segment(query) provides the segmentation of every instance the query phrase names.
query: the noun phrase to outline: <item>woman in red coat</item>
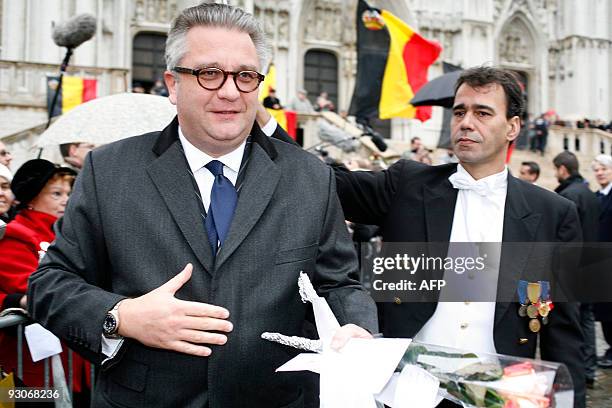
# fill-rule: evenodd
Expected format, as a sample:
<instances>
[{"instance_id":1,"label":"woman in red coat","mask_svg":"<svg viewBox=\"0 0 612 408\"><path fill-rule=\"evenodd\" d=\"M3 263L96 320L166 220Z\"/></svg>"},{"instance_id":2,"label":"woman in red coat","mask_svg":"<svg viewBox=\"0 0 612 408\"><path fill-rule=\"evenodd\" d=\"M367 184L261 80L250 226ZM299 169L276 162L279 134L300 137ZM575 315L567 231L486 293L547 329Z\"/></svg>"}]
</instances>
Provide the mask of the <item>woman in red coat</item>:
<instances>
[{"instance_id":1,"label":"woman in red coat","mask_svg":"<svg viewBox=\"0 0 612 408\"><path fill-rule=\"evenodd\" d=\"M15 198L19 201L17 217L7 224L4 238L0 240L0 305L3 310L12 307L26 308L26 299L27 281L31 273L35 271L41 258L49 245L55 238L53 225L57 219L63 215L76 173L71 169L57 166L47 160L35 159L27 162L15 173L11 185ZM15 330L0 332L0 365L8 372L17 372L17 350ZM24 344L23 353L23 380L27 386L44 386L44 361L33 363L29 350ZM73 360L73 379L75 393L81 390L85 361L75 354ZM65 351L62 355L66 368L67 357Z\"/></svg>"}]
</instances>

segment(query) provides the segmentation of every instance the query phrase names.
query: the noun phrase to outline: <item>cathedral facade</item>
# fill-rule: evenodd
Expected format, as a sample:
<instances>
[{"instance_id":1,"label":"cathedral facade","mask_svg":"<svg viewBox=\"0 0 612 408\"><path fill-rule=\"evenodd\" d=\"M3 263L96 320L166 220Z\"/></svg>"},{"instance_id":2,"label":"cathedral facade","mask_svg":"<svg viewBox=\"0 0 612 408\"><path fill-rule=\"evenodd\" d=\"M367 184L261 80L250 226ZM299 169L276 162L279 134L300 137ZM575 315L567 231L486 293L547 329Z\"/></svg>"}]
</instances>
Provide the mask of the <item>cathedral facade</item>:
<instances>
[{"instance_id":1,"label":"cathedral facade","mask_svg":"<svg viewBox=\"0 0 612 408\"><path fill-rule=\"evenodd\" d=\"M565 119L591 118L609 121L612 117L612 0L369 0L372 6L388 9L429 39L436 40L442 45L443 51L437 63L429 69L431 79L442 73L442 61L465 68L485 64L497 65L516 71L525 84L530 114L535 115L552 110ZM192 0L0 0L0 139L10 142L20 132L37 127L46 119L46 75L56 74L65 51L51 41L53 25L81 13L92 13L98 21L95 37L75 50L69 74L98 79L98 96L130 90L135 83L149 89L164 71L163 47L170 20L183 8L199 2ZM238 5L255 14L260 20L273 45L273 62L276 68L277 93L281 100L287 102L295 96L298 89L306 89L313 100L320 91L326 91L339 110L347 110L355 84L356 64L356 0L227 0L229 4ZM442 114L434 109L434 118L424 123L406 119L392 119L391 138L406 140L413 135L420 135L431 145L435 145Z\"/></svg>"}]
</instances>

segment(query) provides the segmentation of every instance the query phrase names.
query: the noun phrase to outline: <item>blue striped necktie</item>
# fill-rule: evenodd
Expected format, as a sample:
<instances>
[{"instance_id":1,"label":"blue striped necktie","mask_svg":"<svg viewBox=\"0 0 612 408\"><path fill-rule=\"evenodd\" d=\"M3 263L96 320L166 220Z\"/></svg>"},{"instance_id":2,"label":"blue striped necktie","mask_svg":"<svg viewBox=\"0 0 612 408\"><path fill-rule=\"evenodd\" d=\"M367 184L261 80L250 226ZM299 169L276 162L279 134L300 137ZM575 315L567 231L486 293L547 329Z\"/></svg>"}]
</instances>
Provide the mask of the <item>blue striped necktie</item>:
<instances>
[{"instance_id":1,"label":"blue striped necktie","mask_svg":"<svg viewBox=\"0 0 612 408\"><path fill-rule=\"evenodd\" d=\"M223 163L217 160L213 160L205 166L215 177L210 196L210 204L205 221L208 238L213 252L213 256L217 254L218 244L222 245L227 237L236 206L237 202L237 193L235 187L228 178L223 175Z\"/></svg>"}]
</instances>

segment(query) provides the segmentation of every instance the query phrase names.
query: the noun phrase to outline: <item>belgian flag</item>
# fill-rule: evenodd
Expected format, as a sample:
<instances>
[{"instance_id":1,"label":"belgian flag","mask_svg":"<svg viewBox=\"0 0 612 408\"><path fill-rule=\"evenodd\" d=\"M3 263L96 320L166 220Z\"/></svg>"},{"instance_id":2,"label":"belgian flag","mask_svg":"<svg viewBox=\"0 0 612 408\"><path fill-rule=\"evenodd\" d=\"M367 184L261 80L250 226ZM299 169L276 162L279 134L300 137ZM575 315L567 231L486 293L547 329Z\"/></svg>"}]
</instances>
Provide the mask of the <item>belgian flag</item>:
<instances>
[{"instance_id":1,"label":"belgian flag","mask_svg":"<svg viewBox=\"0 0 612 408\"><path fill-rule=\"evenodd\" d=\"M96 98L97 96L97 80L71 76L64 76L62 80L62 87L52 114L52 117L60 115L69 111L80 104ZM47 111L49 111L56 90L59 83L59 78L55 76L47 76Z\"/></svg>"},{"instance_id":2,"label":"belgian flag","mask_svg":"<svg viewBox=\"0 0 612 408\"><path fill-rule=\"evenodd\" d=\"M409 26L387 10L380 10L370 7L364 0L360 0L357 11L357 44L358 60L356 84L350 107L350 113L358 118L374 118L387 119L396 117L413 118L425 121L431 117L431 107L414 107L408 103L415 94L427 81L427 73L429 66L435 62L442 50L441 46L436 42L430 41L422 37Z\"/></svg>"}]
</instances>

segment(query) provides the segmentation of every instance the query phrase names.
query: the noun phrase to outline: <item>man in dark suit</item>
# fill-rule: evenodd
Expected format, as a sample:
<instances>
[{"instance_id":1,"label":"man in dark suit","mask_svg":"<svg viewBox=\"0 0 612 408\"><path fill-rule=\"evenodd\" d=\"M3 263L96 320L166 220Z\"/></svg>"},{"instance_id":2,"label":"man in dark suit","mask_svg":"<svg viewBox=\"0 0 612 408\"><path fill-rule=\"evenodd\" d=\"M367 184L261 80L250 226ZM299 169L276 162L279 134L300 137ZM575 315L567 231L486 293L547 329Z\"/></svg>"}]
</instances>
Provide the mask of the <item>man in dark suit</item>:
<instances>
[{"instance_id":1,"label":"man in dark suit","mask_svg":"<svg viewBox=\"0 0 612 408\"><path fill-rule=\"evenodd\" d=\"M595 194L600 204L600 210L598 224L598 242L612 242L612 194L609 193L612 189L612 157L609 155L601 154L596 157L592 164L592 169L600 188ZM612 304L608 303L599 303L594 306L595 317L601 324L604 337L608 345L608 348L603 356L599 359L598 364L600 368L608 369L612 368Z\"/></svg>"},{"instance_id":2,"label":"man in dark suit","mask_svg":"<svg viewBox=\"0 0 612 408\"><path fill-rule=\"evenodd\" d=\"M520 179L530 183L535 184L540 176L540 169L539 165L535 162L531 161L524 161L521 165L519 176Z\"/></svg>"},{"instance_id":3,"label":"man in dark suit","mask_svg":"<svg viewBox=\"0 0 612 408\"><path fill-rule=\"evenodd\" d=\"M573 152L565 151L558 154L553 160L556 171L556 176L560 184L554 191L575 203L578 213L583 235L583 242L594 242L598 241L599 215L600 206L598 199L588 187L585 180L579 173L579 161ZM584 347L586 385L592 388L594 384L597 364L595 338L595 318L593 312L593 304L584 301L580 306L580 321L585 339Z\"/></svg>"},{"instance_id":4,"label":"man in dark suit","mask_svg":"<svg viewBox=\"0 0 612 408\"><path fill-rule=\"evenodd\" d=\"M575 203L582 229L583 239L584 242L594 242L598 241L599 217L599 212L600 206L595 194L590 190L586 181L579 172L579 163L577 157L571 152L565 151L558 154L553 160L553 164L556 170L556 176L560 184L554 191Z\"/></svg>"},{"instance_id":5,"label":"man in dark suit","mask_svg":"<svg viewBox=\"0 0 612 408\"><path fill-rule=\"evenodd\" d=\"M453 109L452 134L453 149L460 163L432 167L413 162L401 160L382 173L336 171L338 192L345 214L350 221L381 226L384 242L532 242L579 241L582 235L574 203L541 188L522 181L509 174L505 166L506 150L519 134L524 103L519 85L511 73L496 68L481 67L466 70L458 81ZM529 329L529 318L518 316L519 304L516 295L519 280L526 279L533 253L523 246L523 251L513 251L506 247L502 248L497 285L497 299L516 299L516 302L478 303L408 303L399 301L379 304L379 324L386 337L412 337L418 340L479 351L485 351L534 358L538 334ZM575 389L575 407L585 407L584 371L581 347L583 342L579 321L578 304L558 303L548 317L548 323L539 330L542 359L566 363L572 375Z\"/></svg>"},{"instance_id":6,"label":"man in dark suit","mask_svg":"<svg viewBox=\"0 0 612 408\"><path fill-rule=\"evenodd\" d=\"M603 242L612 242L612 194L609 193L612 189L612 157L609 155L601 154L596 157L592 165L592 169L595 174L597 182L601 188L595 193L600 203L600 210L598 236L598 241Z\"/></svg>"},{"instance_id":7,"label":"man in dark suit","mask_svg":"<svg viewBox=\"0 0 612 408\"><path fill-rule=\"evenodd\" d=\"M263 101L263 105L265 108L274 109L279 110L277 109L282 109L281 102L280 104L280 100L276 95L276 90L271 88L269 91L269 95L265 97Z\"/></svg>"},{"instance_id":8,"label":"man in dark suit","mask_svg":"<svg viewBox=\"0 0 612 408\"><path fill-rule=\"evenodd\" d=\"M275 369L296 354L293 350L259 339L263 331L300 335L309 310L300 300L297 283L300 271L307 273L319 293L326 298L343 326L336 332L333 345L340 346L349 337L370 337L377 328L375 305L356 279L357 260L343 220L332 171L314 157L294 146L268 139L254 123L258 104L256 91L263 78L260 72L269 52L263 31L251 15L227 5L206 3L182 11L172 25L167 41L165 78L171 102L177 105L178 117L162 131L131 138L96 149L88 155L63 219L57 224L57 241L30 280L28 298L31 315L85 357L103 364L95 387L94 406L241 407L303 407L305 397L300 374L275 374Z\"/></svg>"}]
</instances>

